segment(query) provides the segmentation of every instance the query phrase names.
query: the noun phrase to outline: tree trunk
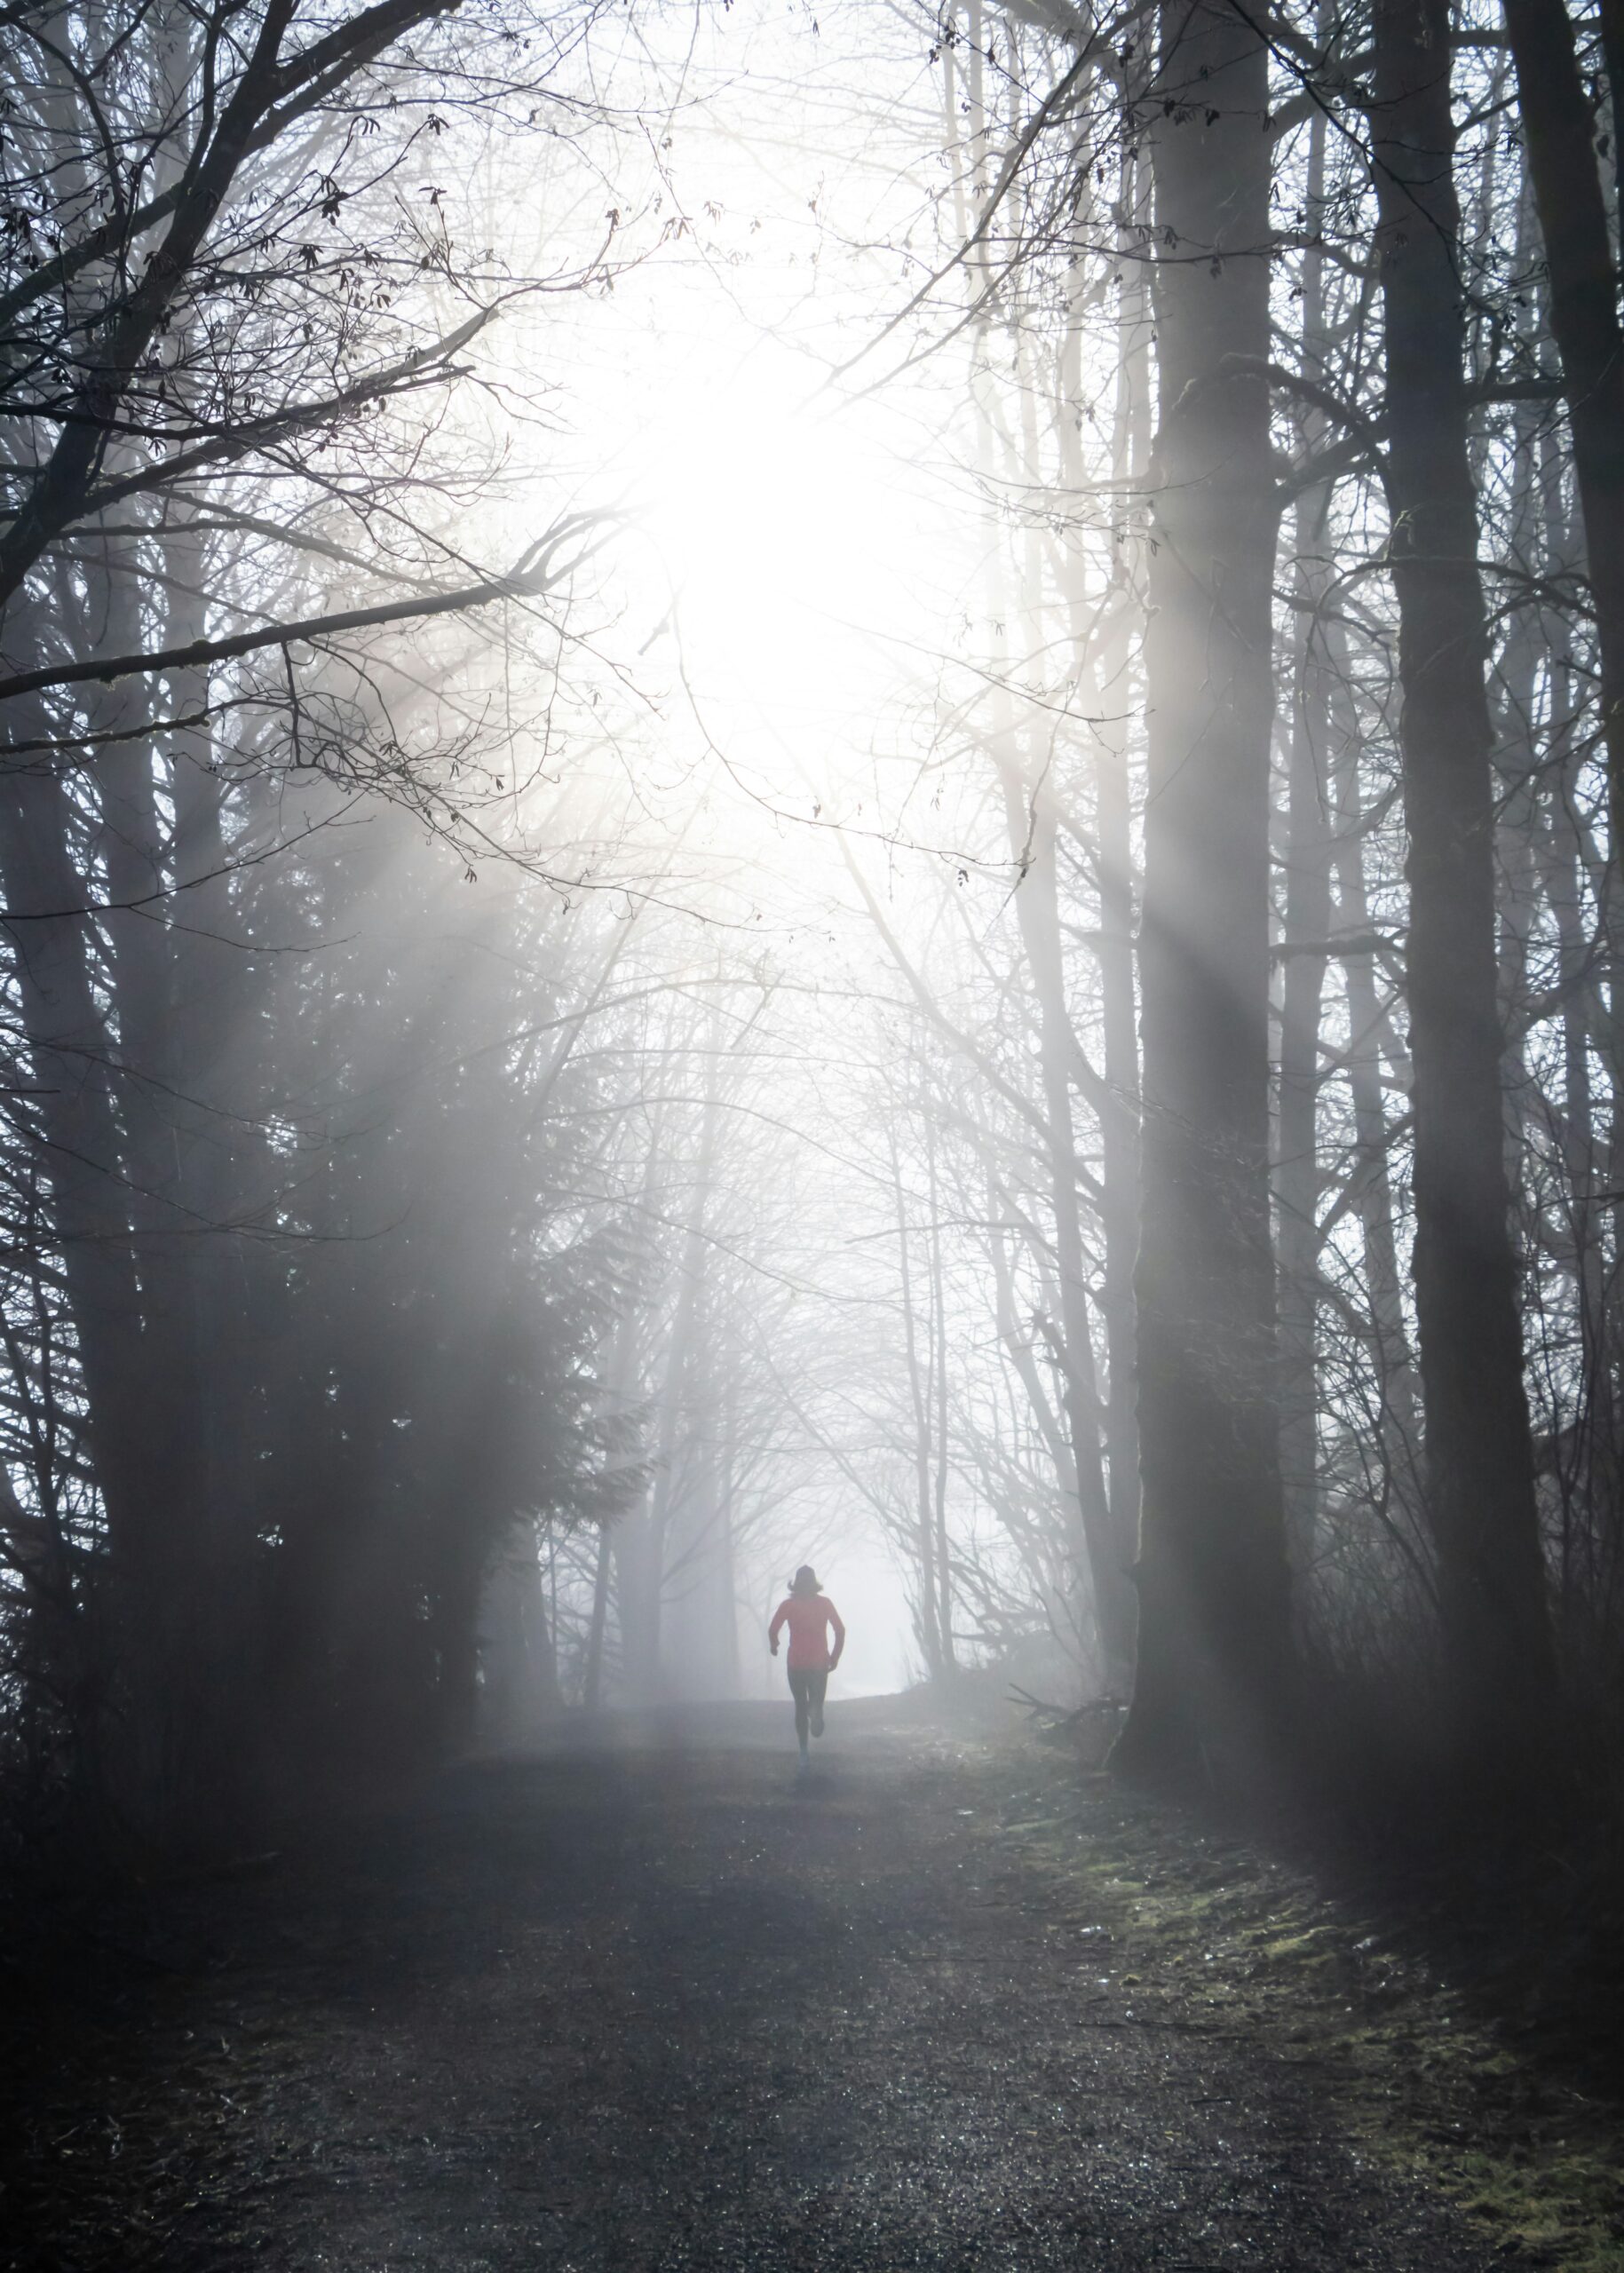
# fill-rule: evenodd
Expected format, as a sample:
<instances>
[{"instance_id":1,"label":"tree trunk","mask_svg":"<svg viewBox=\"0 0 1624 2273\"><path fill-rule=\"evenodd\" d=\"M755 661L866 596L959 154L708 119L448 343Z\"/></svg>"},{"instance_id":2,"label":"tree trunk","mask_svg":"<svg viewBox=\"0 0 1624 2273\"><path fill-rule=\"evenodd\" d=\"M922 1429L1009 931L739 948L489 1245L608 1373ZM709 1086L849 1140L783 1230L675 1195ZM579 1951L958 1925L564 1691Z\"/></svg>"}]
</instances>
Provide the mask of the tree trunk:
<instances>
[{"instance_id":1,"label":"tree trunk","mask_svg":"<svg viewBox=\"0 0 1624 2273\"><path fill-rule=\"evenodd\" d=\"M1608 956L1610 1016L1603 1040L1613 1090L1607 1180L1615 1195L1624 1190L1624 343L1612 237L1595 141L1597 124L1581 76L1573 20L1563 0L1504 0L1504 16L1515 67L1529 175L1548 265L1547 318L1561 365L1588 573L1600 683L1600 720L1608 778L1609 849L1601 918ZM1624 63L1624 5L1604 0L1601 20L1617 140ZM1607 1400L1616 1400L1620 1361L1616 1328L1605 1370ZM1624 1203L1612 1204L1615 1248L1624 1252Z\"/></svg>"},{"instance_id":2,"label":"tree trunk","mask_svg":"<svg viewBox=\"0 0 1624 2273\"><path fill-rule=\"evenodd\" d=\"M1446 0L1377 0L1373 122L1386 342L1391 573L1399 608L1400 732L1411 899L1407 966L1414 1124L1415 1291L1426 1438L1427 1488L1451 1681L1450 1741L1461 1763L1485 1775L1525 1758L1555 1704L1554 1659L1536 1513L1505 1164L1496 976L1491 725L1484 673L1488 646L1470 459Z\"/></svg>"},{"instance_id":3,"label":"tree trunk","mask_svg":"<svg viewBox=\"0 0 1624 2273\"><path fill-rule=\"evenodd\" d=\"M1589 974L1590 946L1586 910L1587 848L1580 819L1584 748L1573 731L1577 682L1570 627L1564 626L1549 656L1549 717L1551 723L1545 791L1536 808L1542 883L1557 939L1563 1038L1563 1153L1569 1183L1572 1263L1580 1312L1582 1380L1589 1384L1587 1483L1589 1493L1615 1500L1617 1401L1610 1358L1606 1266L1603 1234L1607 1210L1600 1192L1611 1180L1600 1175L1601 1149L1596 1141L1591 1050L1604 1046L1605 1024ZM1541 467L1543 532L1548 573L1560 573L1575 550L1565 488L1566 458L1559 436L1546 436Z\"/></svg>"},{"instance_id":4,"label":"tree trunk","mask_svg":"<svg viewBox=\"0 0 1624 2273\"><path fill-rule=\"evenodd\" d=\"M1043 557L1035 527L1027 526L1018 591L1010 590L1002 527L989 517L989 611L1003 654L992 692L990 747L1000 784L1012 859L1018 865L1016 913L1037 1012L1039 1063L1059 1315L1054 1334L1076 1493L1070 1543L1070 1623L1081 1638L1092 1623L1104 1683L1112 1694L1125 1695L1131 1679L1137 1614L1131 1583L1133 1530L1121 1524L1105 1481L1104 1411L1098 1392L1080 1199L1073 1089L1084 1060L1068 1002L1061 917L1058 816L1046 721L1024 738L1018 731L1010 672L1013 648L1028 671L1042 651ZM1022 456L1010 448L1005 471L1012 489L1041 480L1035 414L1038 378L1020 369L1027 342L1018 329L1014 345L1020 399ZM976 398L980 468L992 495L994 426L983 373ZM1070 607L1074 638L1082 614L1078 594ZM1009 635L1018 624L1024 637L1018 644Z\"/></svg>"},{"instance_id":5,"label":"tree trunk","mask_svg":"<svg viewBox=\"0 0 1624 2273\"><path fill-rule=\"evenodd\" d=\"M917 1566L915 1623L928 1677L940 1682L951 1672L951 1636L943 1633L941 1620L942 1587L939 1580L932 1474L933 1432L931 1424L931 1375L921 1358L919 1324L915 1309L906 1193L894 1136L888 1132L897 1222L899 1285L903 1321L903 1353L907 1372L913 1422L914 1477L913 1547Z\"/></svg>"},{"instance_id":6,"label":"tree trunk","mask_svg":"<svg viewBox=\"0 0 1624 2273\"><path fill-rule=\"evenodd\" d=\"M548 1616L539 1553L538 1528L535 1517L525 1517L499 1551L484 1579L479 1625L480 1663L484 1677L479 1719L487 1739L504 1746L531 1742L561 1707L554 1632Z\"/></svg>"},{"instance_id":7,"label":"tree trunk","mask_svg":"<svg viewBox=\"0 0 1624 2273\"><path fill-rule=\"evenodd\" d=\"M1099 1303L1105 1327L1107 1368L1103 1430L1108 1489L1105 1535L1117 1574L1131 1563L1140 1520L1133 1271L1138 1233L1138 1064L1134 976L1134 879L1127 719L1136 594L1119 546L1112 590L1103 605L1090 590L1085 561L1068 545L1062 561L1062 582L1082 709L1094 715L1091 751L1104 1090L1097 1103L1100 1154L1098 1212L1104 1251ZM1112 426L1112 478L1126 486L1144 456L1150 322L1144 274L1133 227L1143 171L1137 158L1124 157L1120 181L1120 250L1125 273L1118 302L1118 364ZM1088 484L1080 427L1083 416L1082 315L1075 311L1066 337L1062 406L1063 471L1067 491L1081 499ZM1130 1694L1138 1605L1123 1587L1101 1629L1104 1678L1113 1695Z\"/></svg>"},{"instance_id":8,"label":"tree trunk","mask_svg":"<svg viewBox=\"0 0 1624 2273\"><path fill-rule=\"evenodd\" d=\"M89 709L97 731L123 736L105 748L96 769L100 825L96 836L110 906L103 919L116 1031L116 1101L140 1302L139 1325L127 1342L124 1359L137 1378L140 1437L133 1453L149 1509L129 1642L145 1698L131 1723L147 1731L172 1835L183 1837L239 1806L242 1754L232 1727L243 1661L228 1637L225 1571L210 1526L196 1289L204 1274L210 1222L187 1189L183 1165L196 1135L194 1100L210 1035L204 1022L179 1018L170 888L174 881L169 825L159 806L161 751L141 723L168 707L154 685L136 678L97 692ZM112 543L86 580L105 607L100 645L119 653L141 646L147 631L137 559Z\"/></svg>"},{"instance_id":9,"label":"tree trunk","mask_svg":"<svg viewBox=\"0 0 1624 2273\"><path fill-rule=\"evenodd\" d=\"M1313 608L1327 581L1311 555L1322 534L1327 498L1321 490L1303 499L1296 516L1297 594L1303 605L1288 744L1279 1090L1275 1183L1279 1223L1281 1476L1287 1538L1294 1569L1305 1572L1312 1563L1318 1517L1318 1321L1319 1036L1330 911L1331 846L1327 800L1326 758L1329 709L1326 660L1318 648Z\"/></svg>"},{"instance_id":10,"label":"tree trunk","mask_svg":"<svg viewBox=\"0 0 1624 2273\"><path fill-rule=\"evenodd\" d=\"M0 884L16 958L20 1004L39 1089L36 1126L51 1180L51 1216L62 1262L89 1410L91 1447L107 1521L112 1583L106 1679L119 1707L110 1779L131 1820L150 1835L170 1837L181 1829L200 1724L182 1673L189 1660L178 1646L191 1575L185 1562L186 1520L169 1498L174 1464L173 1408L159 1381L162 1362L153 1338L164 1317L150 1267L144 1271L132 1241L132 1208L146 1206L130 1157L128 1035L115 1034L99 995L86 904L94 897L77 842L86 823L49 757L35 755L8 766L0 796ZM60 725L43 703L28 699L7 706L5 733L19 742L39 741ZM132 987L131 1032L139 1032L142 1010ZM123 1011L115 962L113 1013Z\"/></svg>"},{"instance_id":11,"label":"tree trunk","mask_svg":"<svg viewBox=\"0 0 1624 2273\"><path fill-rule=\"evenodd\" d=\"M1595 142L1596 121L1580 75L1572 18L1564 0L1504 0L1504 15L1515 67L1528 165L1549 271L1549 320L1559 354L1573 440L1574 471L1584 527L1600 665L1602 725L1607 756L1614 861L1624 838L1624 328L1620 325L1615 268Z\"/></svg>"},{"instance_id":12,"label":"tree trunk","mask_svg":"<svg viewBox=\"0 0 1624 2273\"><path fill-rule=\"evenodd\" d=\"M601 1701L604 1648L611 1578L611 1532L606 1521L599 1529L595 1565L593 1596L583 1678L582 1702L584 1711L595 1714Z\"/></svg>"},{"instance_id":13,"label":"tree trunk","mask_svg":"<svg viewBox=\"0 0 1624 2273\"><path fill-rule=\"evenodd\" d=\"M1380 1400L1380 1437L1388 1485L1413 1516L1416 1511L1415 1477L1420 1440L1418 1393L1406 1325L1389 1153L1391 1136L1383 1093L1382 1041L1388 1026L1378 1001L1374 952L1343 953L1343 964L1350 1038L1346 1068L1353 1119L1354 1151L1350 1174L1356 1183L1374 1360ZM1362 938L1371 931L1371 915L1365 868L1367 828L1359 769L1363 740L1350 690L1351 664L1343 634L1332 626L1333 719L1339 747L1335 773L1337 831L1334 851L1336 930L1344 938Z\"/></svg>"},{"instance_id":14,"label":"tree trunk","mask_svg":"<svg viewBox=\"0 0 1624 2273\"><path fill-rule=\"evenodd\" d=\"M1318 1352L1319 1041L1327 957L1319 946L1329 932L1331 850L1328 767L1331 693L1329 660L1322 614L1333 572L1326 553L1330 491L1320 485L1300 496L1295 516L1295 667L1287 746L1279 1060L1275 1175L1279 1297L1281 1469L1288 1551L1299 1575L1312 1567L1319 1514L1319 1375ZM1326 352L1322 255L1311 242L1302 268L1302 334L1303 367L1314 376ZM1306 206L1314 227L1324 225L1326 119L1317 113L1310 123ZM1324 420L1311 408L1303 418L1303 441L1311 448L1321 440Z\"/></svg>"},{"instance_id":15,"label":"tree trunk","mask_svg":"<svg viewBox=\"0 0 1624 2273\"><path fill-rule=\"evenodd\" d=\"M1141 953L1144 1123L1141 1242L1137 1271L1142 1510L1138 1683L1114 1762L1124 1773L1151 1780L1236 1779L1256 1772L1282 1736L1288 1664L1288 1593L1278 1455L1268 1176L1269 791L1272 701L1271 587L1277 535L1265 383L1251 372L1268 356L1268 53L1240 14L1205 0L1163 0L1154 98L1168 106L1154 144L1161 411L1146 655L1148 773Z\"/></svg>"},{"instance_id":16,"label":"tree trunk","mask_svg":"<svg viewBox=\"0 0 1624 2273\"><path fill-rule=\"evenodd\" d=\"M1012 854L1027 856L1015 898L1022 941L1037 1007L1039 1065L1044 1100L1043 1120L1055 1233L1055 1268L1058 1284L1061 1384L1077 1494L1080 1560L1086 1562L1104 1681L1110 1694L1125 1695L1131 1681L1136 1615L1131 1580L1132 1532L1119 1527L1106 1487L1101 1455L1103 1418L1097 1381L1077 1175L1077 1144L1071 1082L1078 1044L1066 998L1057 858L1058 828L1051 798L1040 790L1029 812L1010 764L1001 766Z\"/></svg>"},{"instance_id":17,"label":"tree trunk","mask_svg":"<svg viewBox=\"0 0 1624 2273\"><path fill-rule=\"evenodd\" d=\"M688 1384L693 1373L708 1253L705 1217L712 1194L721 1099L721 1033L719 1018L712 1011L704 1048L705 1089L677 1263L677 1285L664 1356L651 1482L645 1509L617 1519L613 1533L619 1593L622 1686L632 1703L646 1707L658 1702L663 1691L660 1652L667 1568L668 1532L679 1461L686 1453L692 1430Z\"/></svg>"},{"instance_id":18,"label":"tree trunk","mask_svg":"<svg viewBox=\"0 0 1624 2273\"><path fill-rule=\"evenodd\" d=\"M950 1469L948 1415L949 1409L946 1289L940 1236L941 1204L937 1168L935 1125L927 1119L924 1132L927 1155L929 1224L927 1248L931 1298L927 1385L934 1400L934 1483L933 1510L938 1590L937 1623L942 1643L944 1673L950 1678L957 1670L954 1628L955 1590L947 1501Z\"/></svg>"}]
</instances>

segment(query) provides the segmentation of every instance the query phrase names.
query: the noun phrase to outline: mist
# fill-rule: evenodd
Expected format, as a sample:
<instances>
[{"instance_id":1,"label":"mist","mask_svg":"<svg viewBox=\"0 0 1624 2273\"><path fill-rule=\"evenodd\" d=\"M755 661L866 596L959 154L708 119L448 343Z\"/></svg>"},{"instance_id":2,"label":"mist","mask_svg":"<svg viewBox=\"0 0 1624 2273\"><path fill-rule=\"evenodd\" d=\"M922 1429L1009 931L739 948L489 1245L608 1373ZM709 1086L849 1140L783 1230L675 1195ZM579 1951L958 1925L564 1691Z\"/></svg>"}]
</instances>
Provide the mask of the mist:
<instances>
[{"instance_id":1,"label":"mist","mask_svg":"<svg viewBox=\"0 0 1624 2273\"><path fill-rule=\"evenodd\" d=\"M1186 2263L1467 2265L1498 2235L1517 2263L1599 2267L1617 2247L1618 2083L1605 1923L1617 1894L1624 1406L1618 856L1624 773L1617 40L1557 0L1245 10L1232 0L722 5L257 0L248 9L24 2L6 18L0 550L0 1848L20 2008L12 2265L907 2266ZM1287 2075L1305 2039L1330 2045L1335 2083ZM1264 2199L1270 2126L1299 2137ZM77 2188L42 2174L83 2133Z\"/></svg>"}]
</instances>

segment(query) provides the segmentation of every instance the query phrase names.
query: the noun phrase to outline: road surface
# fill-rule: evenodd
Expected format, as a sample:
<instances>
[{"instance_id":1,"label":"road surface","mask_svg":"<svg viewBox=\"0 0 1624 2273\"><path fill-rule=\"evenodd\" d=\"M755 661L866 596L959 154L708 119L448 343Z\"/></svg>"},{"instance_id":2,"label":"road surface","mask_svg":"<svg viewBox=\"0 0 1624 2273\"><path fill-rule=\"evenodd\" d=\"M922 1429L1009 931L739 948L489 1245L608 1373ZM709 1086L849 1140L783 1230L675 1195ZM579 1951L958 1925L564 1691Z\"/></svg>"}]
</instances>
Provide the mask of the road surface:
<instances>
[{"instance_id":1,"label":"road surface","mask_svg":"<svg viewBox=\"0 0 1624 2273\"><path fill-rule=\"evenodd\" d=\"M1217 2026L1183 1985L1121 1972L1108 1935L1001 1827L1013 1773L1006 1751L864 1705L835 1706L813 1778L796 1783L787 1707L715 1714L622 1741L462 1769L424 1800L324 1836L260 1871L197 1891L100 1949L73 2060L42 2067L21 2160L10 2172L0 2265L88 2273L270 2267L293 2273L1455 2273L1498 2263L1441 2201L1365 2152L1307 2046Z\"/></svg>"}]
</instances>

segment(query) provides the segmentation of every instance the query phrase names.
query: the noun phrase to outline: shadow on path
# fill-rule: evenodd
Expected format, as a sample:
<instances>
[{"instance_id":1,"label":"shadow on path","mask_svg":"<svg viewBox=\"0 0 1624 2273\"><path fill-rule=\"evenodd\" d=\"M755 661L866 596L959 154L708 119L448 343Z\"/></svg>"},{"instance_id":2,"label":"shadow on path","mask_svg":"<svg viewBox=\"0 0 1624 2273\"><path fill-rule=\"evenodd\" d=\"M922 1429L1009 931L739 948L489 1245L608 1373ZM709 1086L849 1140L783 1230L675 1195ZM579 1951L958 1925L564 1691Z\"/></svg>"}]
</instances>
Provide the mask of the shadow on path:
<instances>
[{"instance_id":1,"label":"shadow on path","mask_svg":"<svg viewBox=\"0 0 1624 2273\"><path fill-rule=\"evenodd\" d=\"M9 2268L270 2268L448 2273L677 2273L677 2269L957 2273L1220 2269L1464 2273L1486 2259L1444 2206L1361 2158L1307 2056L1290 2058L1154 2005L1103 1967L1097 1934L992 1828L1010 1767L994 1748L911 1721L876 1700L835 1707L813 1776L797 1785L785 1708L741 1707L456 1772L422 1803L325 1836L262 1879L200 1895L173 1928L205 1956L120 1992L97 2025L95 2107L64 2103L89 2078L51 2079L28 2170L8 2188ZM123 2174L105 2123L129 2141ZM77 2121L66 2151L44 2133Z\"/></svg>"}]
</instances>

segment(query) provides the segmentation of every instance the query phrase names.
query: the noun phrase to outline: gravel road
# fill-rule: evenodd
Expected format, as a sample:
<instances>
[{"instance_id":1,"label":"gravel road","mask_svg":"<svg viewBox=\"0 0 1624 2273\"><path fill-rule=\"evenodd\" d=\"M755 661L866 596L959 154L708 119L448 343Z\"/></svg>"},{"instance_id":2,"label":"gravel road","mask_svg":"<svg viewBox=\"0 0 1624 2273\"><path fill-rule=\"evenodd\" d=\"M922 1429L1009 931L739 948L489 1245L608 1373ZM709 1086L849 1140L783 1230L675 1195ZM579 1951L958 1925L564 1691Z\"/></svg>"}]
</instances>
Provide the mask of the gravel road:
<instances>
[{"instance_id":1,"label":"gravel road","mask_svg":"<svg viewBox=\"0 0 1624 2273\"><path fill-rule=\"evenodd\" d=\"M1509 2260L1473 2237L1445 2205L1363 2153L1308 2045L1259 2042L1208 2023L1180 1985L1115 1971L1106 1930L1077 1909L1007 1831L1013 1768L1004 1749L852 1704L835 1707L813 1776L796 1782L786 1707L717 1713L622 1742L460 1770L426 1800L319 1840L259 1874L196 1893L145 1926L130 1981L99 1991L93 2030L62 2071L43 2063L23 2158L8 2180L6 2267L84 2273L149 2263L179 2273L250 2266L350 2273L1044 2273L1048 2270L1454 2273Z\"/></svg>"}]
</instances>

